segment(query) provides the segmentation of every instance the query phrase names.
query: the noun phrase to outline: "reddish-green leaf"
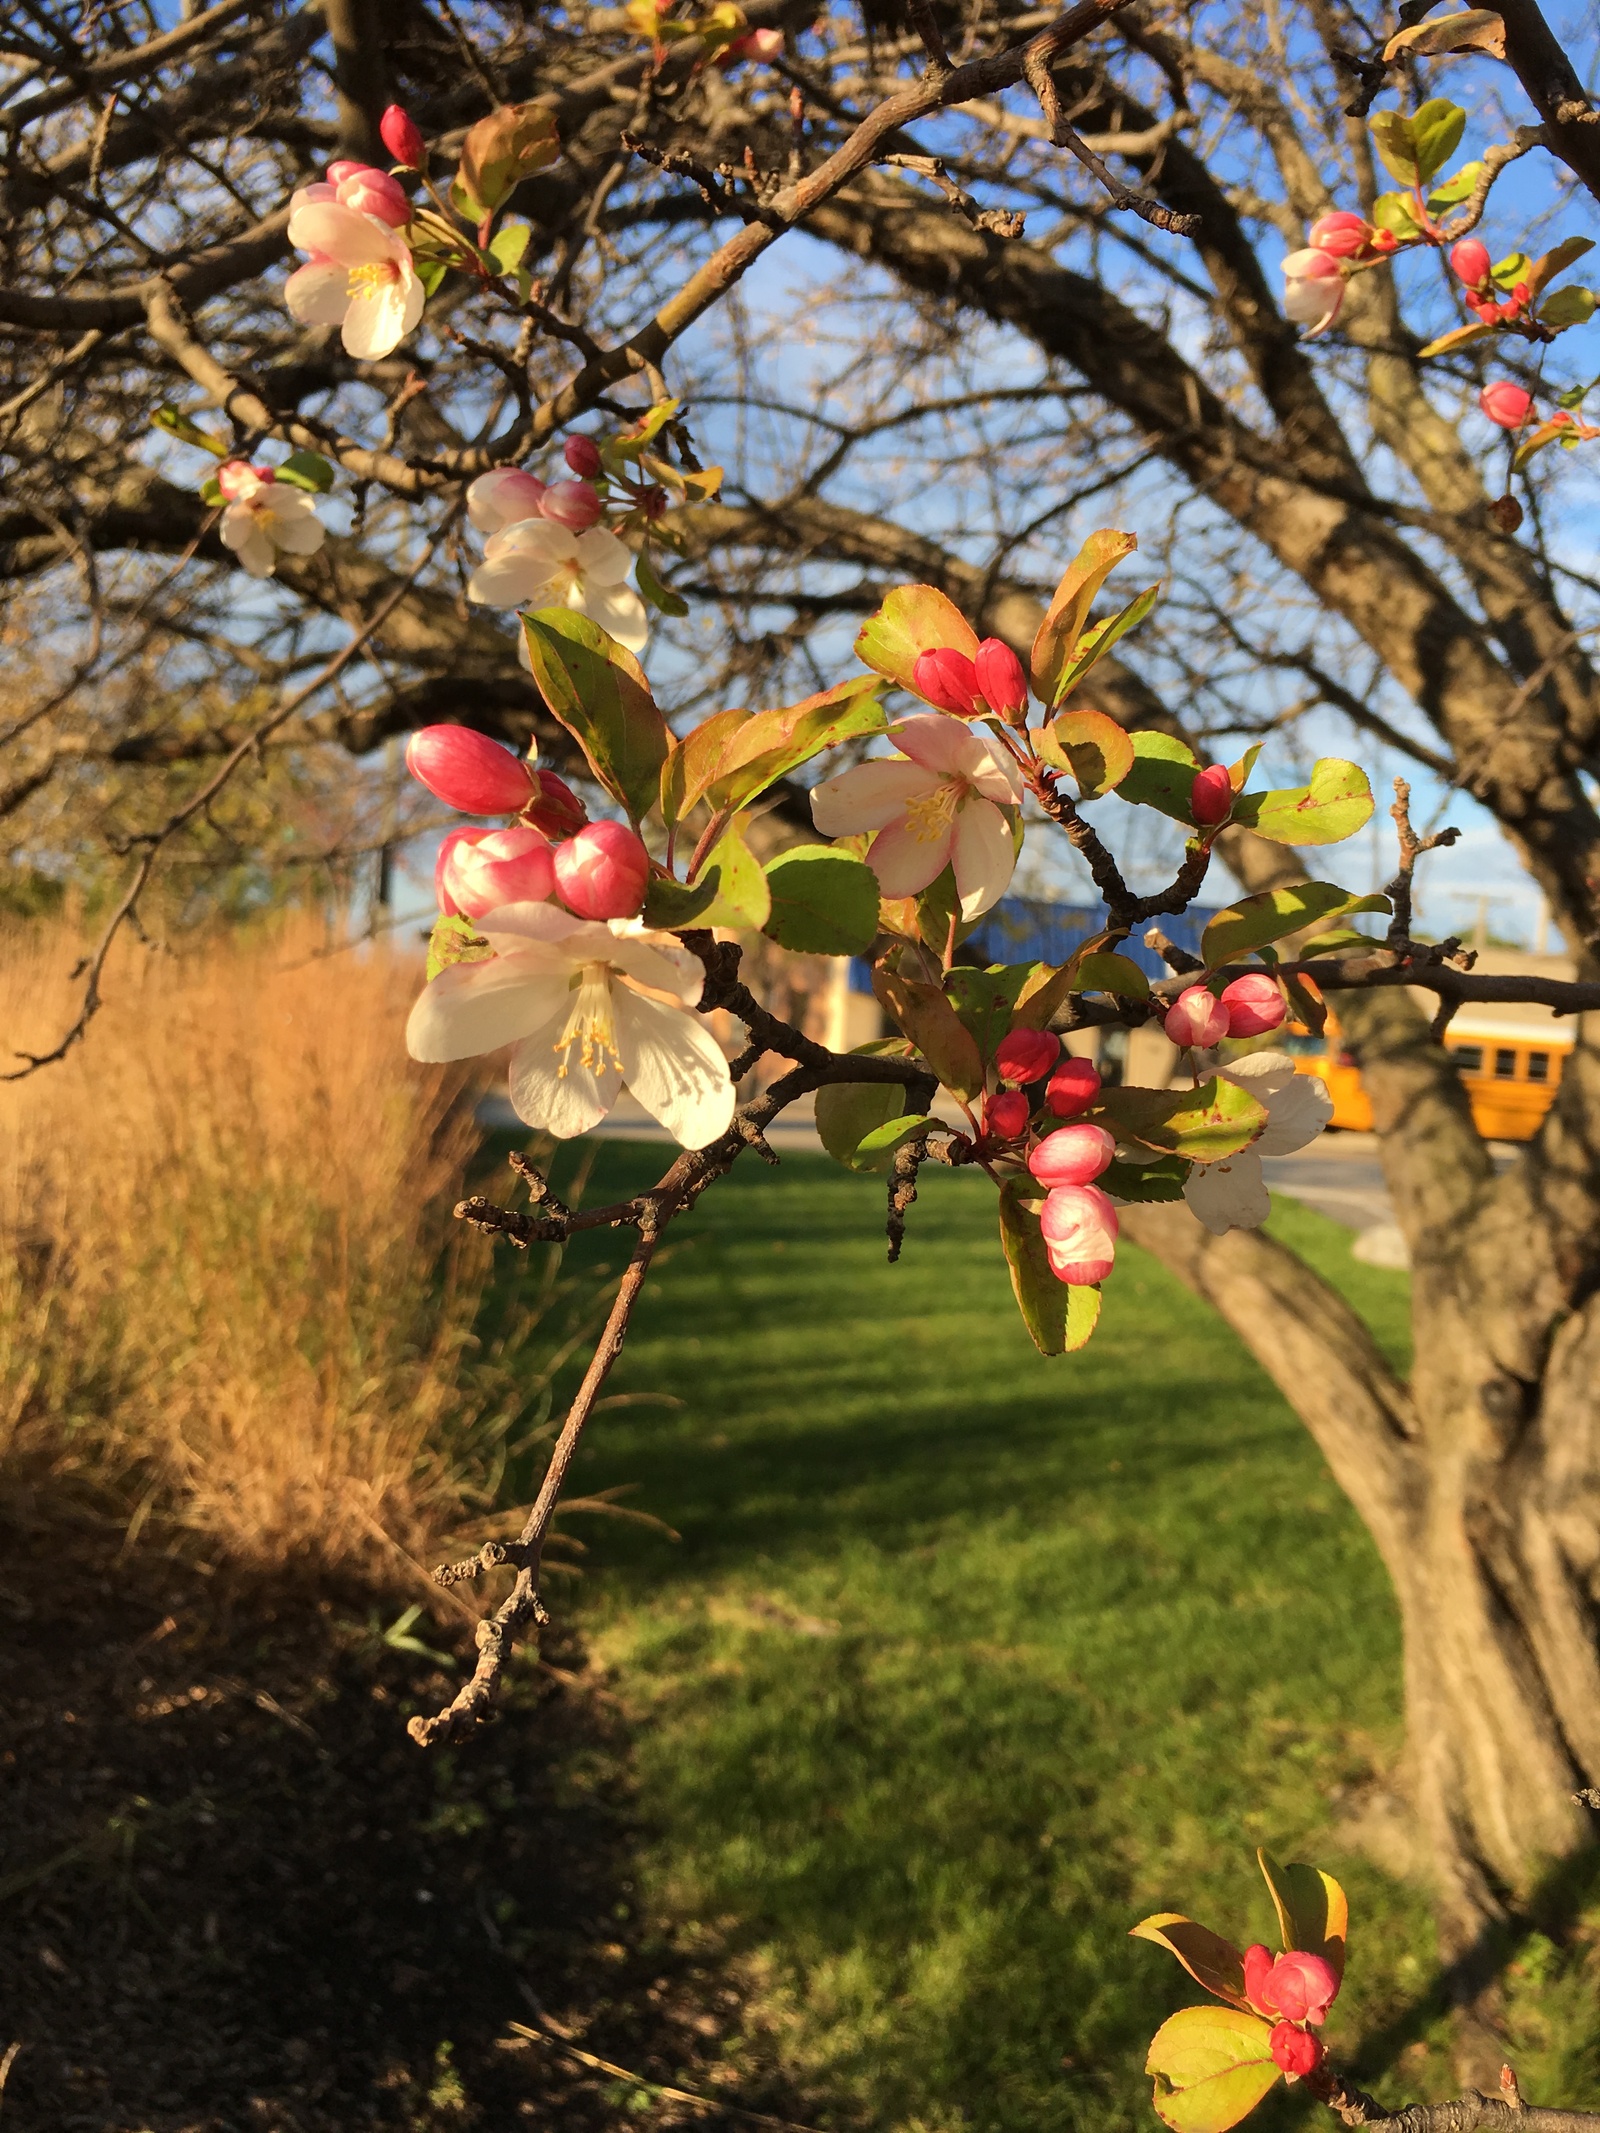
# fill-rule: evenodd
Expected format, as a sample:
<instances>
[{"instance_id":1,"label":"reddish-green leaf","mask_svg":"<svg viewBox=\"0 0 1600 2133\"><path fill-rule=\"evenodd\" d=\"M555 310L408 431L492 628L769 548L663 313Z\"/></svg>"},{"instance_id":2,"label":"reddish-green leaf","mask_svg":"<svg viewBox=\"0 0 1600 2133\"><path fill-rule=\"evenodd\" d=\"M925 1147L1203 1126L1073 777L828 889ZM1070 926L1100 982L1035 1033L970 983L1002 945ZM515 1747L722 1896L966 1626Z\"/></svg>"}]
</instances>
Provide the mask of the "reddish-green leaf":
<instances>
[{"instance_id":1,"label":"reddish-green leaf","mask_svg":"<svg viewBox=\"0 0 1600 2133\"><path fill-rule=\"evenodd\" d=\"M754 714L729 735L714 777L706 788L706 798L717 808L745 807L781 777L843 740L884 732L887 720L877 696L882 684L870 676L860 675L792 706Z\"/></svg>"},{"instance_id":2,"label":"reddish-green leaf","mask_svg":"<svg viewBox=\"0 0 1600 2133\"><path fill-rule=\"evenodd\" d=\"M987 1066L997 1047L1010 1030L1017 1001L1035 966L1021 965L996 965L981 969L958 965L949 971L944 987L961 1021L976 1040L981 1059Z\"/></svg>"},{"instance_id":3,"label":"reddish-green leaf","mask_svg":"<svg viewBox=\"0 0 1600 2133\"><path fill-rule=\"evenodd\" d=\"M1135 758L1134 742L1126 730L1105 714L1087 709L1062 713L1038 732L1035 738L1039 756L1053 767L1068 771L1074 777L1084 798L1093 798L1117 788L1133 766Z\"/></svg>"},{"instance_id":4,"label":"reddish-green leaf","mask_svg":"<svg viewBox=\"0 0 1600 2133\"><path fill-rule=\"evenodd\" d=\"M501 206L524 178L550 166L560 156L561 148L552 112L541 103L530 102L517 106L503 106L472 126L463 140L458 175L452 189L452 200L470 222L477 223Z\"/></svg>"},{"instance_id":5,"label":"reddish-green leaf","mask_svg":"<svg viewBox=\"0 0 1600 2133\"><path fill-rule=\"evenodd\" d=\"M1265 1127L1268 1113L1261 1104L1234 1083L1215 1076L1196 1089L1159 1090L1127 1087L1103 1089L1088 1117L1110 1129L1116 1137L1197 1162L1223 1161L1249 1145Z\"/></svg>"},{"instance_id":6,"label":"reddish-green leaf","mask_svg":"<svg viewBox=\"0 0 1600 2133\"><path fill-rule=\"evenodd\" d=\"M913 1042L941 1084L960 1097L973 1099L983 1091L984 1071L976 1040L957 1015L949 999L938 986L901 977L881 969L874 976L874 992L902 1032Z\"/></svg>"},{"instance_id":7,"label":"reddish-green leaf","mask_svg":"<svg viewBox=\"0 0 1600 2133\"><path fill-rule=\"evenodd\" d=\"M1132 1000L1147 1000L1150 996L1149 980L1141 967L1128 958L1112 952L1087 954L1076 964L1073 991L1108 993Z\"/></svg>"},{"instance_id":8,"label":"reddish-green leaf","mask_svg":"<svg viewBox=\"0 0 1600 2133\"><path fill-rule=\"evenodd\" d=\"M859 632L854 649L863 664L915 694L914 671L917 658L925 651L943 648L955 649L970 658L976 654L979 641L974 630L947 596L933 587L919 584L895 588Z\"/></svg>"},{"instance_id":9,"label":"reddish-green leaf","mask_svg":"<svg viewBox=\"0 0 1600 2133\"><path fill-rule=\"evenodd\" d=\"M598 781L626 808L636 825L659 798L662 769L672 741L637 659L586 616L565 608L546 608L522 617L532 673L550 711L578 740Z\"/></svg>"},{"instance_id":10,"label":"reddish-green leaf","mask_svg":"<svg viewBox=\"0 0 1600 2133\"><path fill-rule=\"evenodd\" d=\"M1155 2077L1154 2106L1160 2118L1177 2133L1227 2133L1257 2106L1279 2078L1280 2071L1270 2056L1271 2025L1252 2013L1230 2007L1204 2006L1181 2009L1164 2023L1151 2044L1145 2070Z\"/></svg>"},{"instance_id":11,"label":"reddish-green leaf","mask_svg":"<svg viewBox=\"0 0 1600 2133\"><path fill-rule=\"evenodd\" d=\"M1583 237L1570 237L1560 241L1550 250L1535 261L1524 277L1532 297L1537 298L1554 278L1594 248L1594 240Z\"/></svg>"},{"instance_id":12,"label":"reddish-green leaf","mask_svg":"<svg viewBox=\"0 0 1600 2133\"><path fill-rule=\"evenodd\" d=\"M745 709L730 709L712 715L672 745L661 774L661 808L664 821L669 828L685 817L702 798L716 776L723 753L733 734L753 716Z\"/></svg>"},{"instance_id":13,"label":"reddish-green leaf","mask_svg":"<svg viewBox=\"0 0 1600 2133\"><path fill-rule=\"evenodd\" d=\"M1283 1947L1321 1956L1339 1980L1343 1977L1348 1929L1348 1901L1340 1884L1328 1873L1301 1862L1282 1866L1264 1849L1258 1851L1258 1860L1277 1912Z\"/></svg>"},{"instance_id":14,"label":"reddish-green leaf","mask_svg":"<svg viewBox=\"0 0 1600 2133\"><path fill-rule=\"evenodd\" d=\"M1162 1913L1146 1918L1130 1930L1131 1937L1141 1938L1167 1949L1200 1985L1237 2008L1248 2010L1244 1987L1243 1954L1230 1942L1182 1914Z\"/></svg>"},{"instance_id":15,"label":"reddish-green leaf","mask_svg":"<svg viewBox=\"0 0 1600 2133\"><path fill-rule=\"evenodd\" d=\"M1332 883L1308 882L1252 895L1217 913L1203 930L1201 951L1208 968L1275 941L1332 915L1368 911L1389 912L1389 900L1382 896L1358 896Z\"/></svg>"},{"instance_id":16,"label":"reddish-green leaf","mask_svg":"<svg viewBox=\"0 0 1600 2133\"><path fill-rule=\"evenodd\" d=\"M1117 613L1090 627L1080 638L1076 651L1063 668L1057 680L1053 702L1059 704L1110 649L1148 616L1159 598L1160 586L1153 586L1143 591Z\"/></svg>"},{"instance_id":17,"label":"reddish-green leaf","mask_svg":"<svg viewBox=\"0 0 1600 2133\"><path fill-rule=\"evenodd\" d=\"M709 854L703 871L719 870L720 886L715 900L698 920L701 925L754 930L764 927L771 912L771 891L767 876L745 840L746 817L736 817Z\"/></svg>"},{"instance_id":18,"label":"reddish-green leaf","mask_svg":"<svg viewBox=\"0 0 1600 2133\"><path fill-rule=\"evenodd\" d=\"M1057 686L1077 651L1088 622L1093 601L1113 568L1138 546L1135 534L1105 529L1090 536L1062 577L1031 650L1031 678L1033 690L1043 703L1052 704L1057 700Z\"/></svg>"},{"instance_id":19,"label":"reddish-green leaf","mask_svg":"<svg viewBox=\"0 0 1600 2133\"><path fill-rule=\"evenodd\" d=\"M1141 729L1130 735L1135 761L1118 786L1119 797L1130 803L1151 806L1187 826L1192 826L1191 797L1194 779L1201 766L1191 750L1180 740L1157 730Z\"/></svg>"}]
</instances>

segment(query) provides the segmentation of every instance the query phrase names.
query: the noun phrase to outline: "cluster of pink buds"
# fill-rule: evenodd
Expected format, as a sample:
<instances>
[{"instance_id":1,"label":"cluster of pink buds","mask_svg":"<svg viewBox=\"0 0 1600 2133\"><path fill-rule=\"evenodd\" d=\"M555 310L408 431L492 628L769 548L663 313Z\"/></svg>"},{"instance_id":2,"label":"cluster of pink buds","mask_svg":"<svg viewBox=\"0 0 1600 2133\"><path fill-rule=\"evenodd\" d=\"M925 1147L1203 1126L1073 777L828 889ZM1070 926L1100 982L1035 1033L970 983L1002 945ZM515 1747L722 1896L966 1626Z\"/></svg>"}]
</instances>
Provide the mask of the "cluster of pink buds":
<instances>
[{"instance_id":1,"label":"cluster of pink buds","mask_svg":"<svg viewBox=\"0 0 1600 2133\"><path fill-rule=\"evenodd\" d=\"M1002 640L992 637L982 640L974 657L947 646L919 653L913 669L914 687L922 697L939 709L965 720L993 716L1016 729L1026 725L1029 694L1027 676L1015 652Z\"/></svg>"},{"instance_id":2,"label":"cluster of pink buds","mask_svg":"<svg viewBox=\"0 0 1600 2133\"><path fill-rule=\"evenodd\" d=\"M1526 282L1516 282L1508 299L1497 299L1488 248L1479 240L1468 238L1458 243L1449 254L1451 269L1467 291L1466 304L1483 325L1493 325L1512 322L1526 315L1532 300L1532 291Z\"/></svg>"},{"instance_id":3,"label":"cluster of pink buds","mask_svg":"<svg viewBox=\"0 0 1600 2133\"><path fill-rule=\"evenodd\" d=\"M606 503L595 483L603 472L602 456L592 437L577 435L566 439L563 456L573 478L547 483L522 468L498 468L476 479L468 488L468 518L479 531L492 535L514 523L540 517L578 535L591 530L605 515ZM645 494L631 495L631 501L649 503ZM665 495L655 491L664 507Z\"/></svg>"},{"instance_id":4,"label":"cluster of pink buds","mask_svg":"<svg viewBox=\"0 0 1600 2133\"><path fill-rule=\"evenodd\" d=\"M412 775L446 804L468 814L514 814L517 821L502 829L467 828L446 834L435 867L435 888L441 912L476 920L506 903L558 901L577 918L598 922L636 917L643 906L652 868L647 849L632 829L611 821L588 822L582 803L559 776L536 768L482 734L463 727L443 725L420 729L409 741L405 760Z\"/></svg>"},{"instance_id":5,"label":"cluster of pink buds","mask_svg":"<svg viewBox=\"0 0 1600 2133\"><path fill-rule=\"evenodd\" d=\"M1309 2030L1322 2025L1340 1984L1329 1964L1321 1956L1293 1949L1274 1959L1266 1946L1254 1944L1243 1953L1245 1997L1266 2017L1279 2016L1271 2034L1270 2047L1274 2062L1287 2073L1302 2078L1315 2070L1324 2056L1323 2045Z\"/></svg>"},{"instance_id":6,"label":"cluster of pink buds","mask_svg":"<svg viewBox=\"0 0 1600 2133\"><path fill-rule=\"evenodd\" d=\"M1265 972L1250 972L1230 982L1218 997L1203 985L1192 986L1181 992L1165 1016L1163 1026L1169 1041L1180 1047L1209 1048L1229 1037L1243 1038L1264 1034L1278 1027L1285 1019L1286 1003L1279 985Z\"/></svg>"},{"instance_id":7,"label":"cluster of pink buds","mask_svg":"<svg viewBox=\"0 0 1600 2133\"><path fill-rule=\"evenodd\" d=\"M1112 1135L1100 1126L1082 1121L1043 1132L1026 1156L1029 1171L1047 1191L1040 1224L1051 1269L1067 1285L1090 1285L1105 1279L1113 1263L1119 1221L1114 1204L1094 1182L1108 1167L1116 1151ZM1001 1042L994 1059L999 1088L984 1099L983 1143L1015 1149L1028 1138L1039 1106L1053 1119L1072 1119L1092 1105L1101 1091L1101 1075L1089 1060L1063 1055L1060 1039L1051 1032L1017 1028Z\"/></svg>"}]
</instances>

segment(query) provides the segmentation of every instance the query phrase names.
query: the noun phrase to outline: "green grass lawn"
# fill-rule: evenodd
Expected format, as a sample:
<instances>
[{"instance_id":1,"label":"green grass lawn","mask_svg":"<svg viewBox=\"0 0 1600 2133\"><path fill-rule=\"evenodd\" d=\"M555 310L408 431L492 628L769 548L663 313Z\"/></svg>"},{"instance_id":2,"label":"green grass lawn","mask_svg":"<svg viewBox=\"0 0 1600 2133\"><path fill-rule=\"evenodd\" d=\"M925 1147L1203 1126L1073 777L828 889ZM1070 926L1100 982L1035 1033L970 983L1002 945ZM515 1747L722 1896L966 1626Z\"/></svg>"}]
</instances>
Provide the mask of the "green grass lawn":
<instances>
[{"instance_id":1,"label":"green grass lawn","mask_svg":"<svg viewBox=\"0 0 1600 2133\"><path fill-rule=\"evenodd\" d=\"M1253 1848L1318 1858L1347 1880L1353 1907L1352 1980L1332 2025L1335 2045L1394 2020L1427 1984L1432 1944L1423 1901L1326 1839L1339 1794L1384 1767L1399 1742L1399 1626L1378 1557L1289 1408L1220 1322L1146 1256L1123 1249L1094 1342L1078 1357L1041 1360L1024 1336L996 1245L993 1191L976 1176L927 1172L900 1267L885 1265L881 1183L791 1156L776 1173L747 1160L703 1199L651 1280L611 1390L674 1400L621 1402L598 1417L574 1478L579 1490L633 1484L630 1502L676 1530L584 1521L588 1567L569 1604L635 1723L643 1901L667 1929L708 1934L758 1982L746 2063L780 2067L817 2123L927 2129L1154 2128L1142 2053L1164 2014L1199 1995L1164 1953L1126 1937L1145 1912L1181 1908L1244 1938L1271 1930ZM1346 1232L1283 1205L1273 1221L1350 1294L1392 1352L1404 1358L1406 1277L1353 1264ZM660 1171L660 1149L606 1145L588 1192L609 1199ZM1301 2115L1283 2092L1256 2119L1264 2132Z\"/></svg>"}]
</instances>

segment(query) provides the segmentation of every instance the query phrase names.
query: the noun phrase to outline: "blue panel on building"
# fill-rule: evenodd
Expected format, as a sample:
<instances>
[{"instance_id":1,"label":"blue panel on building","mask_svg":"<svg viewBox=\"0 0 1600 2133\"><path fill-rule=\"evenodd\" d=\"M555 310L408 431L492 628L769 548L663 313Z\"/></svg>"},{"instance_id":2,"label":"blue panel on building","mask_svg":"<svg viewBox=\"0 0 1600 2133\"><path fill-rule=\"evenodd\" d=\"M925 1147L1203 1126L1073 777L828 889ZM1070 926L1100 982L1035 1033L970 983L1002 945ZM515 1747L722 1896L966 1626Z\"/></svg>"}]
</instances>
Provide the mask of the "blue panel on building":
<instances>
[{"instance_id":1,"label":"blue panel on building","mask_svg":"<svg viewBox=\"0 0 1600 2133\"><path fill-rule=\"evenodd\" d=\"M1104 928L1107 916L1103 907L1075 906L1010 896L989 912L961 948L961 961L979 964L1036 962L1061 963L1087 938ZM1203 928L1221 906L1194 906L1180 915L1165 915L1154 921L1174 944L1198 955ZM1171 974L1158 953L1144 946L1141 926L1117 951L1140 965L1152 979ZM871 992L871 967L864 959L853 960L850 975L851 990Z\"/></svg>"}]
</instances>

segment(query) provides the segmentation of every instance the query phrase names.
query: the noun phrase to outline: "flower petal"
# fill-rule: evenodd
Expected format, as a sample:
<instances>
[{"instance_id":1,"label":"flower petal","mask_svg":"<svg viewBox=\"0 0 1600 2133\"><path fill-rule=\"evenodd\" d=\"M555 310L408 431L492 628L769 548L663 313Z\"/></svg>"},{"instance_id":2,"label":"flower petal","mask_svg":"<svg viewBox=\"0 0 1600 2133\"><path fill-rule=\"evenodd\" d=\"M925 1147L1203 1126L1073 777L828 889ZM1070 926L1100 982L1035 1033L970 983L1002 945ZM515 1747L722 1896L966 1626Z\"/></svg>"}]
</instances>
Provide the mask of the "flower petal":
<instances>
[{"instance_id":1,"label":"flower petal","mask_svg":"<svg viewBox=\"0 0 1600 2133\"><path fill-rule=\"evenodd\" d=\"M941 713L920 714L894 723L888 730L889 737L910 759L943 776L969 777L993 768L994 760L983 739L962 720Z\"/></svg>"},{"instance_id":2,"label":"flower petal","mask_svg":"<svg viewBox=\"0 0 1600 2133\"><path fill-rule=\"evenodd\" d=\"M880 831L866 854L867 862L877 876L882 894L892 898L917 894L936 879L950 859L954 822L932 837L913 834L903 818L889 824Z\"/></svg>"},{"instance_id":3,"label":"flower petal","mask_svg":"<svg viewBox=\"0 0 1600 2133\"><path fill-rule=\"evenodd\" d=\"M1268 1125L1252 1146L1257 1155L1272 1156L1296 1152L1317 1138L1332 1117L1333 1105L1331 1096L1320 1077L1296 1074L1293 1083L1263 1100L1268 1111Z\"/></svg>"},{"instance_id":4,"label":"flower petal","mask_svg":"<svg viewBox=\"0 0 1600 2133\"><path fill-rule=\"evenodd\" d=\"M1293 1056L1281 1050L1267 1049L1237 1058L1219 1070L1224 1076L1263 1102L1290 1085L1297 1076Z\"/></svg>"},{"instance_id":5,"label":"flower petal","mask_svg":"<svg viewBox=\"0 0 1600 2133\"><path fill-rule=\"evenodd\" d=\"M347 353L357 359L378 360L392 353L406 334L407 288L400 279L386 278L369 286L363 285L354 292L344 318L342 341Z\"/></svg>"},{"instance_id":6,"label":"flower petal","mask_svg":"<svg viewBox=\"0 0 1600 2133\"><path fill-rule=\"evenodd\" d=\"M814 823L823 836L834 837L881 829L902 815L908 801L933 793L941 781L937 774L899 757L865 762L817 784L810 795Z\"/></svg>"},{"instance_id":7,"label":"flower petal","mask_svg":"<svg viewBox=\"0 0 1600 2133\"><path fill-rule=\"evenodd\" d=\"M648 642L649 626L647 611L641 598L628 586L611 587L597 586L591 581L583 587L579 598L569 600L570 605L577 607L626 649L636 654L642 651Z\"/></svg>"},{"instance_id":8,"label":"flower petal","mask_svg":"<svg viewBox=\"0 0 1600 2133\"><path fill-rule=\"evenodd\" d=\"M686 1008L697 1006L704 990L705 968L699 958L668 935L643 930L634 937L614 935L609 960L627 981L674 999Z\"/></svg>"},{"instance_id":9,"label":"flower petal","mask_svg":"<svg viewBox=\"0 0 1600 2133\"><path fill-rule=\"evenodd\" d=\"M1016 860L1016 848L1011 826L999 808L986 798L971 796L958 808L954 823L951 854L963 920L974 920L1000 900L1011 880Z\"/></svg>"},{"instance_id":10,"label":"flower petal","mask_svg":"<svg viewBox=\"0 0 1600 2133\"><path fill-rule=\"evenodd\" d=\"M499 954L515 950L526 943L537 942L559 947L571 966L586 960L607 960L607 950L593 945L606 938L608 928L581 920L554 904L543 902L516 902L490 910L477 923L477 930Z\"/></svg>"},{"instance_id":11,"label":"flower petal","mask_svg":"<svg viewBox=\"0 0 1600 2133\"><path fill-rule=\"evenodd\" d=\"M309 497L289 491L283 499L275 498L265 517L265 530L278 548L289 554L306 555L318 552L326 537L326 529L318 517ZM293 496L293 505L287 502Z\"/></svg>"},{"instance_id":12,"label":"flower petal","mask_svg":"<svg viewBox=\"0 0 1600 2133\"><path fill-rule=\"evenodd\" d=\"M576 559L585 578L598 587L619 586L626 580L633 558L625 543L607 528L596 526L576 537Z\"/></svg>"},{"instance_id":13,"label":"flower petal","mask_svg":"<svg viewBox=\"0 0 1600 2133\"><path fill-rule=\"evenodd\" d=\"M320 254L346 268L394 260L397 245L404 251L404 245L387 226L336 201L316 201L296 209L288 225L288 242L298 250Z\"/></svg>"},{"instance_id":14,"label":"flower petal","mask_svg":"<svg viewBox=\"0 0 1600 2133\"><path fill-rule=\"evenodd\" d=\"M551 580L549 566L535 557L514 553L507 553L485 561L471 574L467 589L469 601L498 608L515 608L541 605L541 596Z\"/></svg>"},{"instance_id":15,"label":"flower petal","mask_svg":"<svg viewBox=\"0 0 1600 2133\"><path fill-rule=\"evenodd\" d=\"M428 984L412 1009L406 1032L407 1051L417 1060L439 1063L477 1056L529 1036L558 1012L564 1017L569 1005L570 975L565 969L552 972L534 958L514 950L488 961L450 965Z\"/></svg>"},{"instance_id":16,"label":"flower petal","mask_svg":"<svg viewBox=\"0 0 1600 2133\"><path fill-rule=\"evenodd\" d=\"M1197 1219L1212 1233L1219 1236L1234 1228L1254 1228L1260 1226L1270 1214L1270 1200L1256 1147L1252 1146L1226 1161L1193 1165L1183 1189L1185 1198Z\"/></svg>"},{"instance_id":17,"label":"flower petal","mask_svg":"<svg viewBox=\"0 0 1600 2133\"><path fill-rule=\"evenodd\" d=\"M513 554L539 560L549 571L558 564L577 560L577 540L570 530L543 519L529 517L515 520L490 537L485 546L486 562Z\"/></svg>"},{"instance_id":18,"label":"flower petal","mask_svg":"<svg viewBox=\"0 0 1600 2133\"><path fill-rule=\"evenodd\" d=\"M284 286L284 301L291 316L301 323L332 326L342 324L349 301L349 276L345 267L327 259L315 259L291 273Z\"/></svg>"},{"instance_id":19,"label":"flower petal","mask_svg":"<svg viewBox=\"0 0 1600 2133\"><path fill-rule=\"evenodd\" d=\"M598 1071L582 1062L582 1046L561 1044L573 998L569 992L560 1013L516 1046L511 1058L508 1089L513 1107L526 1123L564 1140L591 1131L613 1106L621 1089L622 1069L612 1058Z\"/></svg>"},{"instance_id":20,"label":"flower petal","mask_svg":"<svg viewBox=\"0 0 1600 2133\"><path fill-rule=\"evenodd\" d=\"M734 1112L736 1095L725 1058L707 1026L693 1012L652 1000L621 985L614 989L613 1001L625 1082L638 1101L687 1148L703 1148L726 1131Z\"/></svg>"}]
</instances>

